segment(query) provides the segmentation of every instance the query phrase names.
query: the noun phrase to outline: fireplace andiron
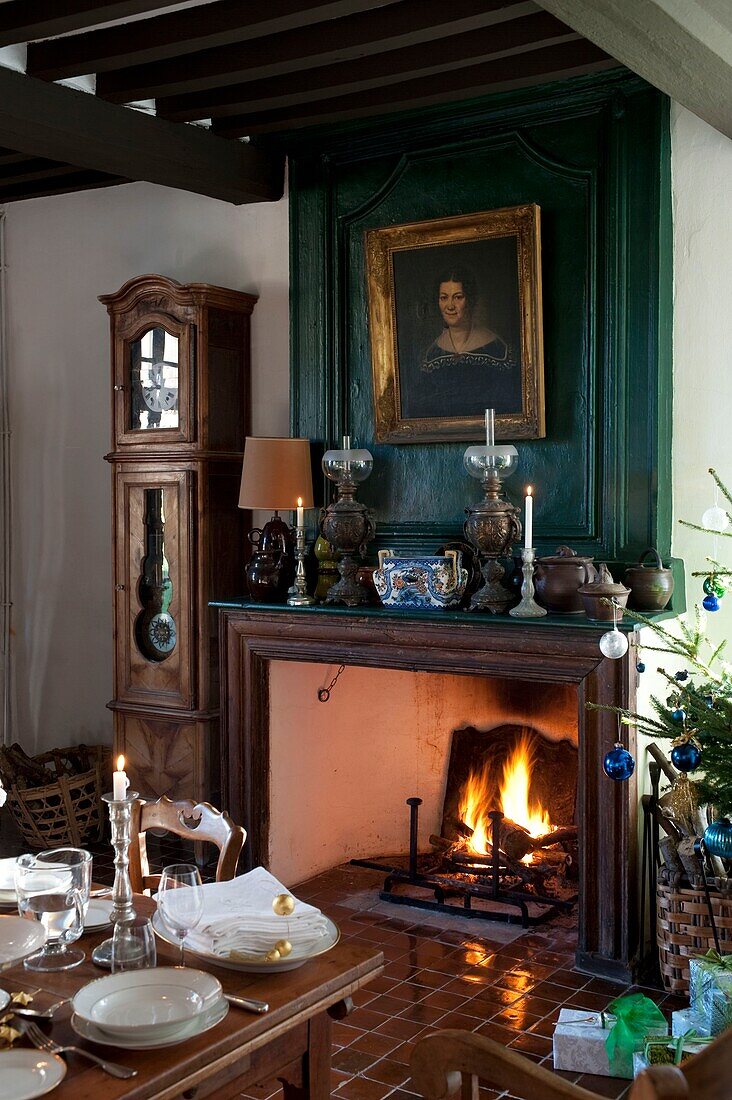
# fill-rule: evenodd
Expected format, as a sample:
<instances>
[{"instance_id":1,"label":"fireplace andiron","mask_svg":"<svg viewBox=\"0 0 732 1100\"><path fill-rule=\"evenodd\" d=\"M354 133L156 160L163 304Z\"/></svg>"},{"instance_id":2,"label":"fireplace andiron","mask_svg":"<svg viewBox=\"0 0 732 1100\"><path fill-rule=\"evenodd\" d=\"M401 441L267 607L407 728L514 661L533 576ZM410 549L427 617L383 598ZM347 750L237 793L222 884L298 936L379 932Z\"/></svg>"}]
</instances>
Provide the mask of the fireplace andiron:
<instances>
[{"instance_id":1,"label":"fireplace andiron","mask_svg":"<svg viewBox=\"0 0 732 1100\"><path fill-rule=\"evenodd\" d=\"M468 857L455 866L454 873L447 873L434 866L421 873L418 868L418 814L422 799L412 796L405 801L410 808L410 829L408 867L397 867L366 859L351 859L350 864L387 873L379 899L399 904L469 917L511 923L521 923L524 928L541 924L562 912L570 912L574 906L577 897L566 900L504 887L501 875L511 874L499 848L500 826L505 814L497 810L491 812L491 857ZM394 892L393 886L406 885L432 890L435 901ZM530 914L528 906L532 903L546 908L540 914ZM488 903L484 908L473 908L473 899ZM520 916L506 911L505 905L520 909ZM445 899L452 898L462 899L452 904ZM490 903L499 903L502 908L496 908Z\"/></svg>"}]
</instances>

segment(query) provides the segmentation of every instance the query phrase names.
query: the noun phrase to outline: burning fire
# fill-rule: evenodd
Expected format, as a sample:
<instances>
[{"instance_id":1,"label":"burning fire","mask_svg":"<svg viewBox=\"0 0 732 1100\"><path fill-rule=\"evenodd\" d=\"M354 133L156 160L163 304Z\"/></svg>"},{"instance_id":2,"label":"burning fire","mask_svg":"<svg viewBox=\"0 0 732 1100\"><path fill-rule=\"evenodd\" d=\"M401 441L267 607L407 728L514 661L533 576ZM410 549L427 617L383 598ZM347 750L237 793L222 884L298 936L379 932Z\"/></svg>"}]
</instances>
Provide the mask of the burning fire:
<instances>
[{"instance_id":1,"label":"burning fire","mask_svg":"<svg viewBox=\"0 0 732 1100\"><path fill-rule=\"evenodd\" d=\"M531 836L538 837L553 831L547 810L539 804L530 801L529 796L533 751L531 738L524 734L517 742L505 764L500 784L500 799L497 807L490 793L495 789L488 764L484 764L483 768L470 773L462 793L460 808L460 818L474 832L468 842L468 849L484 856L490 852L491 821L488 815L490 810L501 809L506 817L527 829ZM524 857L523 862L531 863L534 856L530 853Z\"/></svg>"}]
</instances>

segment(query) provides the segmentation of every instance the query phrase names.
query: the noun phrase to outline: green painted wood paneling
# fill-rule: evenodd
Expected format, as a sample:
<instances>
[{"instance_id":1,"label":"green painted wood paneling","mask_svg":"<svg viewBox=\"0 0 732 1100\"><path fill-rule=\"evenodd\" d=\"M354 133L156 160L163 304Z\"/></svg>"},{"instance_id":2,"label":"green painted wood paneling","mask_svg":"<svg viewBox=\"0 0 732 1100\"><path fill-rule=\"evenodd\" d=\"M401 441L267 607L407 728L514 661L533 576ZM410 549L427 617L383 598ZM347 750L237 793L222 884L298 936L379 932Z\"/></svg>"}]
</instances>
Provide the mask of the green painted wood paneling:
<instances>
[{"instance_id":1,"label":"green painted wood paneling","mask_svg":"<svg viewBox=\"0 0 732 1100\"><path fill-rule=\"evenodd\" d=\"M520 467L508 490L515 501L527 482L536 486L535 529L540 551L566 541L584 553L630 561L650 543L670 553L671 238L668 100L636 77L619 70L611 74L565 82L384 120L288 136L286 146L290 155L292 430L325 446L337 441L345 430L375 454L374 473L359 495L377 511L378 544L405 550L430 549L461 532L464 507L479 497L479 486L462 472L463 444L375 445L363 235L369 228L534 202L541 206L547 437L519 443Z\"/></svg>"}]
</instances>

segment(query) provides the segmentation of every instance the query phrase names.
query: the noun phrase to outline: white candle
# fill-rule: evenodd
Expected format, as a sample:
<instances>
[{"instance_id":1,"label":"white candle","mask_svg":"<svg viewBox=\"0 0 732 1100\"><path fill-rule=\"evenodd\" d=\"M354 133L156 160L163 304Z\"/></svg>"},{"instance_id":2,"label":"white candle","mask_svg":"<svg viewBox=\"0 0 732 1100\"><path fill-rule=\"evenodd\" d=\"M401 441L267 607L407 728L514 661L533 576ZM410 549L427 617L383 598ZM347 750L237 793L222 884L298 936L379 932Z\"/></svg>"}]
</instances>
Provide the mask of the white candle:
<instances>
[{"instance_id":1,"label":"white candle","mask_svg":"<svg viewBox=\"0 0 732 1100\"><path fill-rule=\"evenodd\" d=\"M533 504L532 487L528 486L526 491L525 506L525 546L528 550L533 547Z\"/></svg>"},{"instance_id":2,"label":"white candle","mask_svg":"<svg viewBox=\"0 0 732 1100\"><path fill-rule=\"evenodd\" d=\"M495 445L495 409L485 409L485 416L486 440L486 446L491 447Z\"/></svg>"},{"instance_id":3,"label":"white candle","mask_svg":"<svg viewBox=\"0 0 732 1100\"><path fill-rule=\"evenodd\" d=\"M124 770L125 761L124 756L120 755L117 761L117 769L113 773L113 799L118 801L126 799L129 785L129 781Z\"/></svg>"},{"instance_id":4,"label":"white candle","mask_svg":"<svg viewBox=\"0 0 732 1100\"><path fill-rule=\"evenodd\" d=\"M297 518L296 523L298 528L302 528L304 525L304 509L302 505L302 498L298 497L297 502Z\"/></svg>"}]
</instances>

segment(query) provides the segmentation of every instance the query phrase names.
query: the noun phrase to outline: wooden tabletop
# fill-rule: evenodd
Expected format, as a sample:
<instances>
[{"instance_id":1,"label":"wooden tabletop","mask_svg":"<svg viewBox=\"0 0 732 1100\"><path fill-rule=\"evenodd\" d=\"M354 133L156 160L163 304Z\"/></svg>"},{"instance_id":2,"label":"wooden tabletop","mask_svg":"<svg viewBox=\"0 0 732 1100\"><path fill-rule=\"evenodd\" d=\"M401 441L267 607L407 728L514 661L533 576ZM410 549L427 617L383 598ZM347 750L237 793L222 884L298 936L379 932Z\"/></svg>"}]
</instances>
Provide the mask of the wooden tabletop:
<instances>
[{"instance_id":1,"label":"wooden tabletop","mask_svg":"<svg viewBox=\"0 0 732 1100\"><path fill-rule=\"evenodd\" d=\"M73 1053L65 1056L68 1067L67 1077L52 1094L55 1100L115 1100L118 1096L136 1100L171 1100L229 1069L243 1073L252 1054L340 1002L383 971L383 954L371 947L346 941L295 970L276 974L252 974L206 965L190 956L190 965L210 972L219 979L225 992L268 1001L271 1011L260 1017L231 1006L226 1019L205 1034L169 1048L149 1051L133 1051L90 1043L77 1036L70 1026L71 1005L63 1006L43 1029L55 1042L85 1047L101 1057L138 1069L138 1076L128 1080L117 1080ZM72 970L47 974L25 970L22 964L0 974L0 986L10 992L39 989L35 1004L44 1008L50 994L57 998L71 998L82 986L106 973L91 963L91 950L110 935L110 929L84 935L76 944L86 952L86 961ZM175 965L178 951L157 938L158 966ZM135 896L135 908L139 914L152 915L156 905L150 898Z\"/></svg>"}]
</instances>

